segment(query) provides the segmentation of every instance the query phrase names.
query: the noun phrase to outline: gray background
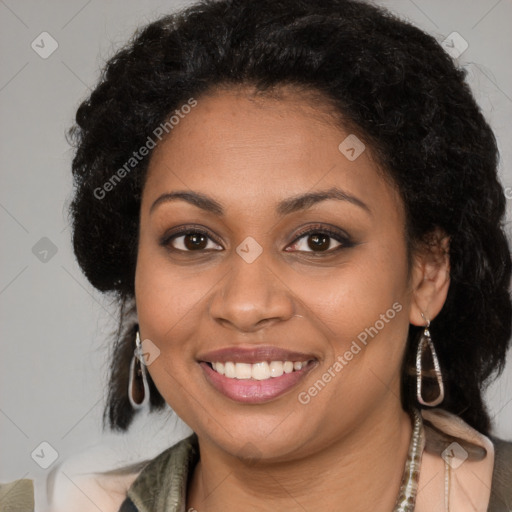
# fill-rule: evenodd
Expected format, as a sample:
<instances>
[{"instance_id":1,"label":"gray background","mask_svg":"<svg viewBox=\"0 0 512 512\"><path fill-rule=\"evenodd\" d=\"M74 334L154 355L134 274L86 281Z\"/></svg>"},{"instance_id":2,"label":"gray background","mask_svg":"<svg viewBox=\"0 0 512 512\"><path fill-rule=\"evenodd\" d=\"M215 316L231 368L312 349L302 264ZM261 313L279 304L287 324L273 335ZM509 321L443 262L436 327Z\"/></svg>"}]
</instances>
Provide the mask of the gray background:
<instances>
[{"instance_id":1,"label":"gray background","mask_svg":"<svg viewBox=\"0 0 512 512\"><path fill-rule=\"evenodd\" d=\"M0 0L0 148L1 168L0 215L2 246L0 277L0 317L2 336L0 403L0 482L21 478L43 478L62 461L75 460L99 470L124 462L154 455L188 432L169 409L159 416L139 419L129 434L117 435L101 431L101 415L105 397L109 336L115 326L116 308L94 291L81 274L73 257L66 211L71 191L70 162L73 154L63 135L72 122L76 107L94 85L103 62L130 37L135 28L190 2L125 0L76 0L70 1ZM511 121L512 117L512 37L509 25L512 18L512 1L396 0L381 3L434 35L440 41L456 30L470 45L457 61L471 72L468 79L479 102L496 133L502 156L500 172L505 187L512 186ZM512 360L503 374L490 388L487 395L496 426L495 434L512 440ZM49 442L59 457L49 469L40 468L30 455L43 441ZM44 30L58 42L58 49L49 57L43 60L30 46ZM39 463L49 462L53 451L38 447ZM512 187L506 192L512 200ZM86 453L89 461L78 455Z\"/></svg>"}]
</instances>

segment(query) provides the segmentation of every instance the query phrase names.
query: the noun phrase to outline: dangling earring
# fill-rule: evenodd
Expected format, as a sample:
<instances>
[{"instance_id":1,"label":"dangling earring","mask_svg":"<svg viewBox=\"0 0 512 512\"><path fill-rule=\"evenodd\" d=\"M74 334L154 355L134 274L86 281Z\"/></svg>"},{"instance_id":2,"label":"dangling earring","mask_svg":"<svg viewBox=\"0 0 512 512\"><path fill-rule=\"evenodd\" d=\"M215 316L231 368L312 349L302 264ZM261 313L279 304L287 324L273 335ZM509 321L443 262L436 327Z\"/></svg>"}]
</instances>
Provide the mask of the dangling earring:
<instances>
[{"instance_id":1,"label":"dangling earring","mask_svg":"<svg viewBox=\"0 0 512 512\"><path fill-rule=\"evenodd\" d=\"M135 341L136 345L130 366L128 392L129 401L133 408L137 410L143 408L149 401L149 397L150 393L146 373L146 368L144 363L140 338L139 331L137 331Z\"/></svg>"},{"instance_id":2,"label":"dangling earring","mask_svg":"<svg viewBox=\"0 0 512 512\"><path fill-rule=\"evenodd\" d=\"M416 357L416 368L417 386L416 393L418 402L423 405L433 407L441 403L444 399L444 388L440 366L429 331L430 321L426 320L427 324L421 337L418 345ZM429 401L423 398L422 392L423 380L423 364L422 360L424 351L427 346L430 349L435 376L439 391L437 398ZM425 320L425 317L422 312L422 316Z\"/></svg>"}]
</instances>

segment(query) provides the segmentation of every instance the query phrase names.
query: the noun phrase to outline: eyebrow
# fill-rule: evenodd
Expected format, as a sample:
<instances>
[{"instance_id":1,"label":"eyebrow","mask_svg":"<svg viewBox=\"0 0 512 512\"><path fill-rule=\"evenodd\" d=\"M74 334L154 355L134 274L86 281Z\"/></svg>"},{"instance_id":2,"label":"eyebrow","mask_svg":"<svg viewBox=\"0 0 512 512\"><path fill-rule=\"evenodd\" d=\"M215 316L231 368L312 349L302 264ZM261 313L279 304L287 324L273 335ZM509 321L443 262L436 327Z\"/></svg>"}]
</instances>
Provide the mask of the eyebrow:
<instances>
[{"instance_id":1,"label":"eyebrow","mask_svg":"<svg viewBox=\"0 0 512 512\"><path fill-rule=\"evenodd\" d=\"M369 207L360 199L337 187L331 187L330 189L306 193L283 200L276 206L276 211L279 216L284 216L299 211L307 209L320 202L331 199L346 201L359 207L370 214L372 213ZM221 204L215 200L201 193L188 191L176 191L161 195L154 201L149 210L150 214L161 204L179 200L185 201L207 212L220 216L224 216L224 210Z\"/></svg>"}]
</instances>

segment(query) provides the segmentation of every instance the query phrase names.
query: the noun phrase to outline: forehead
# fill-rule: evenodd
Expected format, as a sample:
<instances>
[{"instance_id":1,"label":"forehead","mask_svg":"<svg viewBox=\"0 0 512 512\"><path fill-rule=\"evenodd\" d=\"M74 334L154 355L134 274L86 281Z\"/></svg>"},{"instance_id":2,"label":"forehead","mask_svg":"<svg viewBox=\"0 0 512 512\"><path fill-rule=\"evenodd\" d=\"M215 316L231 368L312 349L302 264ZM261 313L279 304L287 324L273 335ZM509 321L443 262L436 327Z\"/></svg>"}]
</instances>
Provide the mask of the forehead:
<instances>
[{"instance_id":1,"label":"forehead","mask_svg":"<svg viewBox=\"0 0 512 512\"><path fill-rule=\"evenodd\" d=\"M242 202L260 208L267 204L267 199L302 193L306 190L325 189L331 186L341 186L355 195L391 200L396 202L397 198L372 157L370 151L357 136L341 126L333 114L333 106L326 100L321 104L321 94L285 89L265 95L256 94L251 90L238 88L220 90L197 98L197 105L181 118L167 137L162 140L154 151L149 164L143 198L176 189L190 188L218 197L220 202ZM346 152L347 144L355 147L357 159L347 158L354 155Z\"/></svg>"}]
</instances>

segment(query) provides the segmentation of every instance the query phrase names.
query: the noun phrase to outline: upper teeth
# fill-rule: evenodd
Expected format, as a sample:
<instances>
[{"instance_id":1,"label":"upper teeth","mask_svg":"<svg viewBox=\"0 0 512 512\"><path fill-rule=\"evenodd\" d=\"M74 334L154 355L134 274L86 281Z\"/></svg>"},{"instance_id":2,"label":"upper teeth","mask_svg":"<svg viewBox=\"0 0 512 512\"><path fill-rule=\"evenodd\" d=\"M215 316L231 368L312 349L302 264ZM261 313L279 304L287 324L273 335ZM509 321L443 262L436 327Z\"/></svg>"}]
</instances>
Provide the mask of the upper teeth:
<instances>
[{"instance_id":1,"label":"upper teeth","mask_svg":"<svg viewBox=\"0 0 512 512\"><path fill-rule=\"evenodd\" d=\"M286 373L290 373L295 370L300 370L307 365L308 361L300 361L296 362L288 361L273 361L269 362L260 362L252 364L248 363L220 362L215 362L211 363L214 370L221 374L229 378L265 380L271 377L278 377Z\"/></svg>"}]
</instances>

